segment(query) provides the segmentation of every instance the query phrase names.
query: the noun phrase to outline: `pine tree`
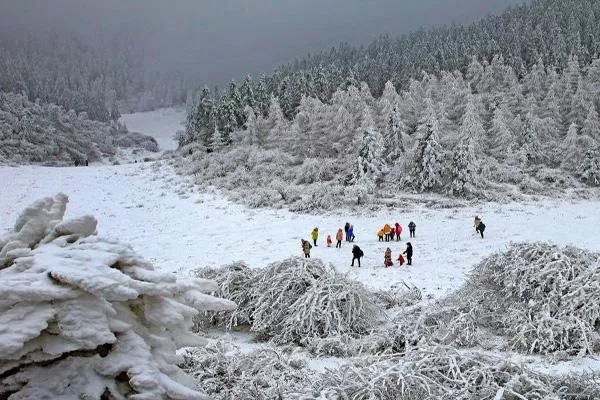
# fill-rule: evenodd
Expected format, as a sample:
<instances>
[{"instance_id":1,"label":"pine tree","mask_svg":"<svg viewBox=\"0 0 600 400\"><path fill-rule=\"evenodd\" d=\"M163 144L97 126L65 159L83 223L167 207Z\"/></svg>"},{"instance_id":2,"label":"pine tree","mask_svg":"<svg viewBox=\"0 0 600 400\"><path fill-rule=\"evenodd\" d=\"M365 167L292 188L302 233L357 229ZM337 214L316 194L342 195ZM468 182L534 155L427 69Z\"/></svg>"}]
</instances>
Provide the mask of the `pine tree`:
<instances>
[{"instance_id":1,"label":"pine tree","mask_svg":"<svg viewBox=\"0 0 600 400\"><path fill-rule=\"evenodd\" d=\"M225 146L226 142L217 125L218 124L215 124L210 144L210 148L214 151L217 151L221 149Z\"/></svg>"},{"instance_id":2,"label":"pine tree","mask_svg":"<svg viewBox=\"0 0 600 400\"><path fill-rule=\"evenodd\" d=\"M523 152L525 155L528 163L537 163L542 159L543 155L540 150L542 146L539 138L539 134L537 128L537 121L532 112L528 112L525 118L521 134L521 143Z\"/></svg>"},{"instance_id":3,"label":"pine tree","mask_svg":"<svg viewBox=\"0 0 600 400\"><path fill-rule=\"evenodd\" d=\"M579 174L582 180L591 186L600 186L600 149L587 149L584 155L583 160L579 169Z\"/></svg>"},{"instance_id":4,"label":"pine tree","mask_svg":"<svg viewBox=\"0 0 600 400\"><path fill-rule=\"evenodd\" d=\"M463 117L459 133L459 139L461 140L470 139L470 144L474 147L474 151L479 154L483 152L484 145L483 142L485 138L485 132L478 110L481 106L479 98L471 94L468 99L465 113Z\"/></svg>"},{"instance_id":5,"label":"pine tree","mask_svg":"<svg viewBox=\"0 0 600 400\"><path fill-rule=\"evenodd\" d=\"M490 140L490 153L496 157L502 157L506 156L507 150L514 147L515 138L509 126L509 122L511 113L506 106L501 105L494 110L492 121L492 125L489 132Z\"/></svg>"},{"instance_id":6,"label":"pine tree","mask_svg":"<svg viewBox=\"0 0 600 400\"><path fill-rule=\"evenodd\" d=\"M421 137L414 156L411 174L414 186L421 191L432 190L439 188L443 185L444 157L445 158L443 149L439 143L439 130L437 117L431 99L426 99L426 113L424 118L418 127L418 131Z\"/></svg>"},{"instance_id":7,"label":"pine tree","mask_svg":"<svg viewBox=\"0 0 600 400\"><path fill-rule=\"evenodd\" d=\"M398 162L401 157L403 157L406 152L404 141L404 136L407 128L402 119L398 107L394 107L391 113L390 113L385 137L384 138L386 160L389 165L393 165Z\"/></svg>"},{"instance_id":8,"label":"pine tree","mask_svg":"<svg viewBox=\"0 0 600 400\"><path fill-rule=\"evenodd\" d=\"M245 119L244 130L243 143L249 145L261 145L262 143L259 132L256 115L253 109L248 104L244 109Z\"/></svg>"},{"instance_id":9,"label":"pine tree","mask_svg":"<svg viewBox=\"0 0 600 400\"><path fill-rule=\"evenodd\" d=\"M594 105L592 103L589 108L589 111L585 120L582 127L581 133L597 141L600 141L600 122L598 114Z\"/></svg>"},{"instance_id":10,"label":"pine tree","mask_svg":"<svg viewBox=\"0 0 600 400\"><path fill-rule=\"evenodd\" d=\"M450 189L453 194L461 196L474 191L477 172L476 171L476 158L472 139L463 138L455 149L450 167L451 179Z\"/></svg>"}]
</instances>

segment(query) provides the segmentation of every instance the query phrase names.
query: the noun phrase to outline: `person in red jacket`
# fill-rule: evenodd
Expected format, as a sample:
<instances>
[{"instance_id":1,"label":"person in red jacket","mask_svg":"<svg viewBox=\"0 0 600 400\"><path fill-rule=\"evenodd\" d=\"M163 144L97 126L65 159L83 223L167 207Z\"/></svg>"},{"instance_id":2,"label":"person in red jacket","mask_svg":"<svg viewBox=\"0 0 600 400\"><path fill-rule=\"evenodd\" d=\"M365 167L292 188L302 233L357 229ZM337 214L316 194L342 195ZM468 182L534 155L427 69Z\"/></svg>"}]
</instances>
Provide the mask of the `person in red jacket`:
<instances>
[{"instance_id":1,"label":"person in red jacket","mask_svg":"<svg viewBox=\"0 0 600 400\"><path fill-rule=\"evenodd\" d=\"M403 230L402 226L397 222L396 221L395 226L396 240L399 241L401 240L401 236L400 236Z\"/></svg>"},{"instance_id":2,"label":"person in red jacket","mask_svg":"<svg viewBox=\"0 0 600 400\"><path fill-rule=\"evenodd\" d=\"M331 247L332 243L332 240L331 235L328 235L326 239L326 241L327 247Z\"/></svg>"},{"instance_id":3,"label":"person in red jacket","mask_svg":"<svg viewBox=\"0 0 600 400\"><path fill-rule=\"evenodd\" d=\"M400 253L397 260L401 266L405 263L405 260L402 254L403 253Z\"/></svg>"}]
</instances>

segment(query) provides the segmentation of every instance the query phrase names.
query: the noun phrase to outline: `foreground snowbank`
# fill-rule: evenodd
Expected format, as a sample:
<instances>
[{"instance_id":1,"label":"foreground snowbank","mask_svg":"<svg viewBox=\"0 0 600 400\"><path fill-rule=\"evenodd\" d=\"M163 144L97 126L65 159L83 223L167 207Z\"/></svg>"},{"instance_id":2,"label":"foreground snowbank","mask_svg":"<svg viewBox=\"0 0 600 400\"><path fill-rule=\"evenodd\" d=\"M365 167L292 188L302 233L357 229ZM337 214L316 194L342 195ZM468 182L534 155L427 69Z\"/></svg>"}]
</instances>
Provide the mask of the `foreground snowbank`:
<instances>
[{"instance_id":1,"label":"foreground snowbank","mask_svg":"<svg viewBox=\"0 0 600 400\"><path fill-rule=\"evenodd\" d=\"M97 220L90 215L62 222L69 198L64 194L42 199L29 206L18 218L13 231L0 240L0 397L9 399L74 398L161 398L200 399L206 396L187 387L188 379L175 365L182 360L174 353L178 347L202 345L203 339L191 333L192 318L201 310L223 311L235 308L235 303L204 294L216 290L216 285L210 281L195 279L178 280L174 275L157 272L128 246L115 241L91 236L96 230Z\"/></svg>"}]
</instances>

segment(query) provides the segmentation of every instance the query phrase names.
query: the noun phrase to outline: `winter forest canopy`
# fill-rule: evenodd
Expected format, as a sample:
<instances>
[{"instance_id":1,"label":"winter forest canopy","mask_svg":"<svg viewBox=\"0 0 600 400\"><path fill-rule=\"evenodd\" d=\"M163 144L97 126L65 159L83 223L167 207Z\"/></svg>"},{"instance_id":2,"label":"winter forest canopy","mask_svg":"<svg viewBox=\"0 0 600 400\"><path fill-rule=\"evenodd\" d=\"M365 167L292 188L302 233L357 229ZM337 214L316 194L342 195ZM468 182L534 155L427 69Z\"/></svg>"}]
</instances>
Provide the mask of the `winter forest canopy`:
<instances>
[{"instance_id":1,"label":"winter forest canopy","mask_svg":"<svg viewBox=\"0 0 600 400\"><path fill-rule=\"evenodd\" d=\"M322 184L334 195L347 191L363 196L385 186L393 190L399 187L471 197L496 198L498 193L509 192L508 185L516 186L523 192L546 194L582 184L593 186L600 185L599 131L600 60L596 58L600 41L600 2L542 0L510 9L499 17L490 17L468 27L453 26L406 35L398 39L382 38L362 49L345 46L279 68L273 75L255 80L247 76L239 86L234 81L220 97L205 88L189 114L186 131L179 136L180 145L215 151L191 168L201 179L225 187L264 187L262 199L246 199L251 203L293 203L301 198L295 193L282 193L281 182ZM254 145L253 154L247 155L239 145ZM294 184L284 191L294 192Z\"/></svg>"}]
</instances>

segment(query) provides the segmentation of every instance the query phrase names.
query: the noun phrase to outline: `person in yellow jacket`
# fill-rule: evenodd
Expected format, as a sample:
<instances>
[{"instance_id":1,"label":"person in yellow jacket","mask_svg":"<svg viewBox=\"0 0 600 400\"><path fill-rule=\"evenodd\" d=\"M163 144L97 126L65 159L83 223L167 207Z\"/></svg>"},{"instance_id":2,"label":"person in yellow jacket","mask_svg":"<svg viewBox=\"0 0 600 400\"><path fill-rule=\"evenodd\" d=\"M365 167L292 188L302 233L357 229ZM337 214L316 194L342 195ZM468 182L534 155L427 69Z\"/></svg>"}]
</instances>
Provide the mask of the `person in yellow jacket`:
<instances>
[{"instance_id":1,"label":"person in yellow jacket","mask_svg":"<svg viewBox=\"0 0 600 400\"><path fill-rule=\"evenodd\" d=\"M385 240L387 243L390 239L390 234L392 230L391 226L389 224L385 224L383 228L383 229L385 236Z\"/></svg>"},{"instance_id":2,"label":"person in yellow jacket","mask_svg":"<svg viewBox=\"0 0 600 400\"><path fill-rule=\"evenodd\" d=\"M378 241L383 241L384 239L385 234L383 229L382 229L380 230L379 231L377 235L378 237Z\"/></svg>"},{"instance_id":3,"label":"person in yellow jacket","mask_svg":"<svg viewBox=\"0 0 600 400\"><path fill-rule=\"evenodd\" d=\"M319 235L318 228L316 227L312 230L311 235L312 240L313 238L314 246L317 247L317 240Z\"/></svg>"}]
</instances>

